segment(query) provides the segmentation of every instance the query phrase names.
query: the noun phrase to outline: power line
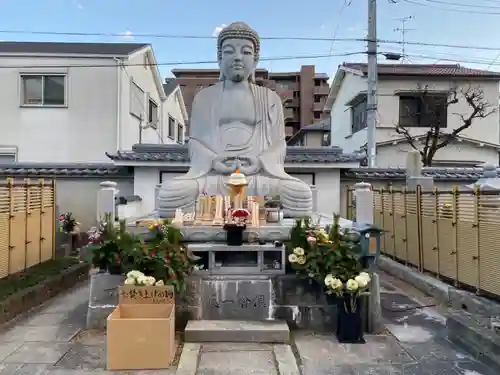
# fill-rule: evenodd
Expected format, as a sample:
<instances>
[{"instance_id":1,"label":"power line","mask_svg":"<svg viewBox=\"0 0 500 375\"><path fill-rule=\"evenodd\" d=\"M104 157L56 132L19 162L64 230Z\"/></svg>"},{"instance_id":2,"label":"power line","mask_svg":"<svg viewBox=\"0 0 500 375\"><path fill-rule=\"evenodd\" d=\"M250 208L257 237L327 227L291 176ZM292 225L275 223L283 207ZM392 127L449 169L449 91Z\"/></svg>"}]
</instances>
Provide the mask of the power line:
<instances>
[{"instance_id":1,"label":"power line","mask_svg":"<svg viewBox=\"0 0 500 375\"><path fill-rule=\"evenodd\" d=\"M351 4L348 0L344 0L340 9L338 17L339 17L334 33L330 47L329 53L331 53L332 52L335 41L336 38L341 24L342 19L342 15L346 8Z\"/></svg>"},{"instance_id":2,"label":"power line","mask_svg":"<svg viewBox=\"0 0 500 375\"><path fill-rule=\"evenodd\" d=\"M415 1L409 0L402 0L405 2L411 4L425 7L429 7L435 9L454 12L459 13L475 14L488 15L500 15L500 12L493 12L479 11L473 10L457 9L438 6L432 4L424 3L420 3Z\"/></svg>"},{"instance_id":3,"label":"power line","mask_svg":"<svg viewBox=\"0 0 500 375\"><path fill-rule=\"evenodd\" d=\"M467 4L450 1L434 0L420 0L422 1L430 3L434 3L438 4L449 5L464 7L474 8L487 9L500 9L500 6L485 5L471 4Z\"/></svg>"},{"instance_id":4,"label":"power line","mask_svg":"<svg viewBox=\"0 0 500 375\"><path fill-rule=\"evenodd\" d=\"M260 58L260 61L281 61L286 60L309 59L315 59L337 57L343 57L366 54L365 50L358 52L348 52L336 54L299 55L289 56L280 56L276 57ZM167 66L190 65L217 64L217 60L206 60L204 61L187 61L165 62L161 62L154 64L136 63L138 64L123 64L123 66ZM67 68L112 68L116 67L115 65L95 64L74 64L72 65L37 65L36 68L62 69ZM0 65L0 69L32 69L34 65Z\"/></svg>"},{"instance_id":5,"label":"power line","mask_svg":"<svg viewBox=\"0 0 500 375\"><path fill-rule=\"evenodd\" d=\"M406 53L405 57L411 57L441 61L447 61L465 63L496 66L500 66L500 62L492 61L491 58L483 57L477 58L472 56L468 56L449 54L427 54L424 52L420 54ZM349 52L334 54L297 55L291 56L282 56L261 58L260 61L278 61L304 59L316 59L336 57L344 57L360 55L366 55L367 51L359 51L355 52ZM154 64L146 64L142 63L132 64L121 64L125 67L132 66L167 66L190 65L217 64L217 60L207 60L203 61L183 61L161 62ZM36 68L60 69L83 68L115 68L117 65L93 64L86 65L84 64L69 64L64 65L37 65ZM33 69L33 65L0 65L0 69ZM390 50L376 53L383 56L395 52Z\"/></svg>"},{"instance_id":6,"label":"power line","mask_svg":"<svg viewBox=\"0 0 500 375\"><path fill-rule=\"evenodd\" d=\"M276 36L270 36L268 37L260 37L264 40L278 40L332 42L368 42L368 38L338 38L316 37L296 37L292 36L288 37ZM64 36L108 36L123 37L123 34L97 33L56 32L48 31L36 31L0 30L0 34L4 33L21 34L57 35ZM414 41L405 41L405 45L425 46L478 50L491 50L496 51L500 50L500 47L494 47L471 45L459 45L451 44L429 43ZM182 35L156 34L134 34L135 37L143 37L175 39L214 39L214 37L208 36ZM382 44L402 44L401 40L377 39L377 43ZM418 5L432 7L432 6L420 3L414 3ZM8 41L6 42L0 42L0 47L2 43L17 43ZM402 0L406 2L412 2L412 0ZM465 11L463 12L470 13L474 11ZM492 14L491 11L485 14Z\"/></svg>"},{"instance_id":7,"label":"power line","mask_svg":"<svg viewBox=\"0 0 500 375\"><path fill-rule=\"evenodd\" d=\"M500 62L492 62L490 58L489 60L483 59L476 59L469 57L462 57L452 58L442 57L434 55L418 54L407 54L407 56L417 58L432 60L445 61L452 62L465 63L481 65L492 66L500 66ZM439 66L439 64L435 64L433 65Z\"/></svg>"},{"instance_id":8,"label":"power line","mask_svg":"<svg viewBox=\"0 0 500 375\"><path fill-rule=\"evenodd\" d=\"M0 34L14 34L56 36L89 36L112 37L124 38L126 35L122 33L85 32L69 32L47 31L21 30L0 30ZM167 34L143 33L133 33L131 36L135 38L182 39L197 39L216 40L218 37L211 36L189 35ZM353 42L355 41L362 42L367 40L360 38L320 38L298 37L292 36L288 37L282 36L261 36L260 40L284 40L307 41L315 40L320 41L331 41L333 40L337 42Z\"/></svg>"}]
</instances>

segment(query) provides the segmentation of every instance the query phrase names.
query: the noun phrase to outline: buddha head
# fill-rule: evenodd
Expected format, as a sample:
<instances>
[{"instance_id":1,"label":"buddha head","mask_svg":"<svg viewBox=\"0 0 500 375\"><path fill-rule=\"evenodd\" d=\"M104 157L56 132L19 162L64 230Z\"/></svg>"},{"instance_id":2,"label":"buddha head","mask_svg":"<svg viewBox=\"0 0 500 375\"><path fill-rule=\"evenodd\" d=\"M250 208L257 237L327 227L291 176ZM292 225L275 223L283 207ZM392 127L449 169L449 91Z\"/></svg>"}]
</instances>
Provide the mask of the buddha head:
<instances>
[{"instance_id":1,"label":"buddha head","mask_svg":"<svg viewBox=\"0 0 500 375\"><path fill-rule=\"evenodd\" d=\"M245 23L241 22L235 22L227 26L219 33L217 42L218 56L218 60L221 73L220 79L223 81L227 79L234 82L241 82L246 80L255 81L255 70L259 59L260 45L260 39L256 31Z\"/></svg>"}]
</instances>

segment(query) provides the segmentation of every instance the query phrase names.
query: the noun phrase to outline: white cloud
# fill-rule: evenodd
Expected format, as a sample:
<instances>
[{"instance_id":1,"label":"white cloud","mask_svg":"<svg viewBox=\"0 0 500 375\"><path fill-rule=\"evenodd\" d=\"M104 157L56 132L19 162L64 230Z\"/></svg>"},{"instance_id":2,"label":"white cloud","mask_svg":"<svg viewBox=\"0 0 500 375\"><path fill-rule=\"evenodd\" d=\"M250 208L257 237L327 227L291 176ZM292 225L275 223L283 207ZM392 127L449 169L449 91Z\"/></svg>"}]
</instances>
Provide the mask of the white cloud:
<instances>
[{"instance_id":1,"label":"white cloud","mask_svg":"<svg viewBox=\"0 0 500 375\"><path fill-rule=\"evenodd\" d=\"M132 40L134 39L133 33L129 30L127 30L127 31L121 34L123 39Z\"/></svg>"},{"instance_id":2,"label":"white cloud","mask_svg":"<svg viewBox=\"0 0 500 375\"><path fill-rule=\"evenodd\" d=\"M224 28L228 26L226 24L222 24L218 26L213 30L212 36L217 37L222 30Z\"/></svg>"},{"instance_id":3,"label":"white cloud","mask_svg":"<svg viewBox=\"0 0 500 375\"><path fill-rule=\"evenodd\" d=\"M84 8L82 4L77 0L72 0L73 5L76 6L79 10L83 10Z\"/></svg>"}]
</instances>

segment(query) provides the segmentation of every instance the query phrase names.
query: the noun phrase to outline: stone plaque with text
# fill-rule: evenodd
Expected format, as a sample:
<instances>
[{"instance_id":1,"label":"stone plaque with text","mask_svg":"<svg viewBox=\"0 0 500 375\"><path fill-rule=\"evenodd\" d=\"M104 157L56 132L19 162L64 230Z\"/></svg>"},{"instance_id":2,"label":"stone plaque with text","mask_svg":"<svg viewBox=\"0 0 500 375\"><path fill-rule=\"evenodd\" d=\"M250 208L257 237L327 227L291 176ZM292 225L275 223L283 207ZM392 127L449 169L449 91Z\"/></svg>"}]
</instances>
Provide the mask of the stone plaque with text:
<instances>
[{"instance_id":1,"label":"stone plaque with text","mask_svg":"<svg viewBox=\"0 0 500 375\"><path fill-rule=\"evenodd\" d=\"M203 284L202 288L203 294L202 298L203 304L202 311L203 319L221 320L222 319L247 320L263 320L270 319L272 299L273 297L271 281L267 279L249 280L221 279L223 280L203 280Z\"/></svg>"}]
</instances>

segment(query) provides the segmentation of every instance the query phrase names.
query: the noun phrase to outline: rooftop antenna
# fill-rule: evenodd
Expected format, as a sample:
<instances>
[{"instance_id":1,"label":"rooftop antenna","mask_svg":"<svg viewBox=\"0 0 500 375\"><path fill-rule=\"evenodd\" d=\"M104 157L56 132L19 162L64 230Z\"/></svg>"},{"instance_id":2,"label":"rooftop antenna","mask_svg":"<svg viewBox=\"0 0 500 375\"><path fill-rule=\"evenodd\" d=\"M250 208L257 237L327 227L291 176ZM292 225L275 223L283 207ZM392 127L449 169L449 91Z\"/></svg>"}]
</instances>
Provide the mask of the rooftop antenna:
<instances>
[{"instance_id":1,"label":"rooftop antenna","mask_svg":"<svg viewBox=\"0 0 500 375\"><path fill-rule=\"evenodd\" d=\"M397 28L393 29L393 31L398 32L401 34L401 41L402 49L401 53L402 53L401 63L404 64L406 59L407 63L409 60L406 56L405 52L406 38L406 34L407 32L415 30L416 29L408 29L406 25L407 22L414 19L414 17L412 16L408 16L406 17L398 18L395 20L399 21L401 26Z\"/></svg>"}]
</instances>

